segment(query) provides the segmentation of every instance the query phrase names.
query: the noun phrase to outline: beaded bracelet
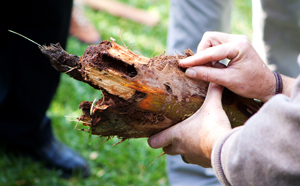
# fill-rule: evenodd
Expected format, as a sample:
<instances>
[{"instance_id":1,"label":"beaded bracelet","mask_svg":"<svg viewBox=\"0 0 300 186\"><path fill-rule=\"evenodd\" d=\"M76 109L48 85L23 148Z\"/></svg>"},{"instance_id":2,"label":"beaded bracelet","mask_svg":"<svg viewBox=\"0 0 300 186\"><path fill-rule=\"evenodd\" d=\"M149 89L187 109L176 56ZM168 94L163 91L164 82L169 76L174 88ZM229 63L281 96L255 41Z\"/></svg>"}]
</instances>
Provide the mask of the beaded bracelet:
<instances>
[{"instance_id":1,"label":"beaded bracelet","mask_svg":"<svg viewBox=\"0 0 300 186\"><path fill-rule=\"evenodd\" d=\"M276 89L275 94L279 94L282 93L283 89L283 83L282 78L280 74L274 71L273 73L274 73L276 80Z\"/></svg>"}]
</instances>

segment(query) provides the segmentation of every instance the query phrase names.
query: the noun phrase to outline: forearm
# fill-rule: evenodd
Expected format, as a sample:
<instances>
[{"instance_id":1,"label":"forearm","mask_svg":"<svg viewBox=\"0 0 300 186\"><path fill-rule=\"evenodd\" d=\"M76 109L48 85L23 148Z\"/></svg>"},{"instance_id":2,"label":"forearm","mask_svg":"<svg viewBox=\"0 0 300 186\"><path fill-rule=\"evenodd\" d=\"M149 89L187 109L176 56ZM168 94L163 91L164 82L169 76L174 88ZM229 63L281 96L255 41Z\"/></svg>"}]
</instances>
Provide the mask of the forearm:
<instances>
[{"instance_id":1,"label":"forearm","mask_svg":"<svg viewBox=\"0 0 300 186\"><path fill-rule=\"evenodd\" d=\"M258 99L262 101L262 102L266 102L272 98L275 95L276 89L277 84L276 79L274 75L269 73L269 75L266 79L265 81L265 85L260 89L262 93L261 96L262 97L255 97L255 99ZM286 95L286 96L290 97L292 88L295 82L295 79L284 75L281 75L282 81L282 85L283 89L282 90L282 94Z\"/></svg>"},{"instance_id":2,"label":"forearm","mask_svg":"<svg viewBox=\"0 0 300 186\"><path fill-rule=\"evenodd\" d=\"M291 96L289 98L283 95L277 95L269 101L252 117L242 127L235 129L229 134L218 141L214 148L212 155L212 165L215 170L218 177L225 186L227 182L233 185L246 185L250 183L253 185L300 185L300 147L298 143L300 139L300 129L299 125L300 121L300 78L294 83L294 79L283 76L283 81L286 85L283 92ZM290 87L293 87L292 92Z\"/></svg>"}]
</instances>

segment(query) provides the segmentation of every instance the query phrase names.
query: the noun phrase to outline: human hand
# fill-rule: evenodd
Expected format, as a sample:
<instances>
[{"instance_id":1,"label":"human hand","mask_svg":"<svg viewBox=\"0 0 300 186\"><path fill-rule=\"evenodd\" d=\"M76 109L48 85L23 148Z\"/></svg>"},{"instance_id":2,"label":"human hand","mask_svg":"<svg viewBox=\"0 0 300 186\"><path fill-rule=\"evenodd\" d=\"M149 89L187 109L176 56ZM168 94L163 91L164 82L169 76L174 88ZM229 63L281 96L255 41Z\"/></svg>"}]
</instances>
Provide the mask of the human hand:
<instances>
[{"instance_id":1,"label":"human hand","mask_svg":"<svg viewBox=\"0 0 300 186\"><path fill-rule=\"evenodd\" d=\"M258 99L265 102L271 98L275 92L276 80L273 73L262 60L252 46L250 41L246 36L238 35L233 35L216 32L206 32L198 46L197 53L193 56L180 60L179 65L182 67L189 67L186 71L186 75L191 78L199 79L221 85L241 96L245 97ZM222 60L227 58L231 60L226 68L220 69L203 65L210 62Z\"/></svg>"},{"instance_id":2,"label":"human hand","mask_svg":"<svg viewBox=\"0 0 300 186\"><path fill-rule=\"evenodd\" d=\"M181 154L187 162L199 165L205 167L211 167L211 153L214 146L218 139L226 133L231 130L230 122L222 107L221 101L222 95L223 87L212 83L210 83L208 90L207 95L203 104L201 108L193 115L187 119L159 133L152 136L148 139L148 143L150 147L155 148L163 148L163 150L166 154L173 155Z\"/></svg>"}]
</instances>

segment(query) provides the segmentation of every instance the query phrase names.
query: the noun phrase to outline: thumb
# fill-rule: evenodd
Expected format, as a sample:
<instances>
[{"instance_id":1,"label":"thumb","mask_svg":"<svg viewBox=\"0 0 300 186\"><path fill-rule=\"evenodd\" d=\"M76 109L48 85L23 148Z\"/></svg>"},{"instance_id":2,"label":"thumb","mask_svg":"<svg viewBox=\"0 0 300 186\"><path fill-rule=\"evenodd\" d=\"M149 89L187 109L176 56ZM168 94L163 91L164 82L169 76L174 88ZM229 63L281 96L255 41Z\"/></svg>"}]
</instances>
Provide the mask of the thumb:
<instances>
[{"instance_id":1,"label":"thumb","mask_svg":"<svg viewBox=\"0 0 300 186\"><path fill-rule=\"evenodd\" d=\"M198 79L209 82L215 83L226 87L227 86L226 82L228 82L227 79L227 77L229 77L227 68L221 68L223 69L218 68L203 66L195 66L187 69L185 73L186 75L187 76L194 79Z\"/></svg>"},{"instance_id":2,"label":"thumb","mask_svg":"<svg viewBox=\"0 0 300 186\"><path fill-rule=\"evenodd\" d=\"M165 147L171 144L172 144L173 132L175 126L173 126L154 135L148 138L148 141L147 141L150 147L155 149Z\"/></svg>"},{"instance_id":3,"label":"thumb","mask_svg":"<svg viewBox=\"0 0 300 186\"><path fill-rule=\"evenodd\" d=\"M208 89L206 97L203 105L208 105L214 107L218 107L222 108L222 102L221 104L222 96L222 95L224 87L214 83L210 83Z\"/></svg>"}]
</instances>

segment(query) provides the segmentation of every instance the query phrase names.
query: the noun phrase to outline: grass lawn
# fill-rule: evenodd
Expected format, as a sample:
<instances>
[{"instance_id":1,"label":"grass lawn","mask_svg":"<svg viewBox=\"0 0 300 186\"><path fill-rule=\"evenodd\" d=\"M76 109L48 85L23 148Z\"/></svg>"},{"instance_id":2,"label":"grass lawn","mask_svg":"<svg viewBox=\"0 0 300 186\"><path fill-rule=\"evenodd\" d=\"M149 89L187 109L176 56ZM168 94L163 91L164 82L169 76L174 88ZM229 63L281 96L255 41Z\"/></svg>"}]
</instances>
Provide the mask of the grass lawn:
<instances>
[{"instance_id":1,"label":"grass lawn","mask_svg":"<svg viewBox=\"0 0 300 186\"><path fill-rule=\"evenodd\" d=\"M78 108L79 103L85 100L92 101L100 95L98 91L80 82L75 81L63 73L61 81L56 95L47 114L52 118L54 131L57 138L82 154L88 161L91 168L91 176L86 179L77 178L67 179L61 179L57 171L44 169L41 164L35 163L28 159L3 153L3 149L0 148L0 185L87 185L91 186L96 185L105 185L110 186L117 185L128 186L126 185L143 186L168 185L165 167L165 157L161 157L150 166L148 166L158 155L162 153L162 150L154 150L148 147L146 139L132 139L113 147L111 146L119 140L115 138L99 147L104 140L96 137L92 137L91 145L89 145L89 138L87 133L75 130L74 129L76 122L69 121L79 116L81 112ZM154 54L157 55L166 50L166 41L168 20L169 0L154 0L150 1L128 0L123 0L128 4L143 9L160 14L161 21L157 26L153 27L145 26L123 18L116 17L104 12L97 12L86 7L85 10L86 15L95 25L97 29L101 34L103 40L108 40L112 37L115 38L117 43L122 44L119 38L119 32L127 46L145 56L149 57ZM251 38L252 31L251 24L251 1L241 0L234 0L234 7L232 15L232 33L239 34L245 34ZM73 54L82 55L87 45L81 43L74 38L70 37L67 46L67 51Z\"/></svg>"}]
</instances>

